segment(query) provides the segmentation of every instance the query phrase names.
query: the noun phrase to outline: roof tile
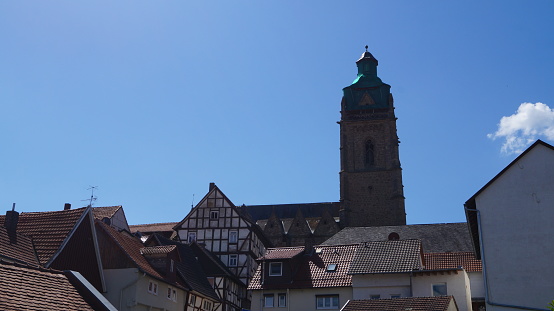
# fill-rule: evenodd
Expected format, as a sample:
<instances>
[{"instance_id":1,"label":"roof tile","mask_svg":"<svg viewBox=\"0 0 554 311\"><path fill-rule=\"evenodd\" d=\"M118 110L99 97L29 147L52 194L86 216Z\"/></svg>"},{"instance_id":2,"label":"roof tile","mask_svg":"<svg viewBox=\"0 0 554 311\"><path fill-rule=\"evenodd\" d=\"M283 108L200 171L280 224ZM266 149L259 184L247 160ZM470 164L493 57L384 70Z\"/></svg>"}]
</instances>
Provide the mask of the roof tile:
<instances>
[{"instance_id":1,"label":"roof tile","mask_svg":"<svg viewBox=\"0 0 554 311\"><path fill-rule=\"evenodd\" d=\"M444 252L466 252L473 251L472 243L468 228L467 223L443 223L439 224L425 224L371 227L349 227L345 228L323 243L321 245L335 245L354 244L371 241L384 241L389 240L390 233L397 233L402 240L413 239L419 239L422 243L423 251L427 253Z\"/></svg>"},{"instance_id":2,"label":"roof tile","mask_svg":"<svg viewBox=\"0 0 554 311\"><path fill-rule=\"evenodd\" d=\"M439 297L413 297L403 298L385 299L363 300L350 300L340 311L403 311L407 310L414 311L446 311L451 303L454 299L452 296L441 296Z\"/></svg>"},{"instance_id":3,"label":"roof tile","mask_svg":"<svg viewBox=\"0 0 554 311\"><path fill-rule=\"evenodd\" d=\"M482 267L481 260L476 259L474 252L455 252L451 253L424 253L425 263L425 268L428 270L432 270L453 269L457 268L462 267L468 272L478 272L482 271Z\"/></svg>"},{"instance_id":4,"label":"roof tile","mask_svg":"<svg viewBox=\"0 0 554 311\"><path fill-rule=\"evenodd\" d=\"M36 269L3 263L0 263L0 291L3 293L0 296L0 310L28 310L32 311L37 310L63 311L84 310L94 310L84 299L70 282L65 275L58 271L43 269Z\"/></svg>"},{"instance_id":5,"label":"roof tile","mask_svg":"<svg viewBox=\"0 0 554 311\"><path fill-rule=\"evenodd\" d=\"M396 273L407 272L422 269L421 260L421 242L418 240L400 240L398 241L386 241L368 242L360 244L350 265L348 272L350 274Z\"/></svg>"},{"instance_id":6,"label":"roof tile","mask_svg":"<svg viewBox=\"0 0 554 311\"><path fill-rule=\"evenodd\" d=\"M341 245L337 246L317 246L311 254L298 257L297 270L291 283L273 284L261 284L261 264L249 285L249 289L255 290L256 289L303 288L314 288L343 287L352 285L352 276L347 274L349 265L353 258L357 245ZM296 251L303 251L304 247L291 247L286 251L292 254ZM273 258L272 252L280 252L278 247L273 249L269 249L265 257ZM337 264L335 271L327 271L328 264Z\"/></svg>"},{"instance_id":7,"label":"roof tile","mask_svg":"<svg viewBox=\"0 0 554 311\"><path fill-rule=\"evenodd\" d=\"M30 237L33 241L37 255L42 265L46 264L58 250L71 231L87 210L87 207L83 208L48 212L42 212L20 213L17 228L17 233ZM0 223L4 223L5 215L0 215Z\"/></svg>"}]
</instances>

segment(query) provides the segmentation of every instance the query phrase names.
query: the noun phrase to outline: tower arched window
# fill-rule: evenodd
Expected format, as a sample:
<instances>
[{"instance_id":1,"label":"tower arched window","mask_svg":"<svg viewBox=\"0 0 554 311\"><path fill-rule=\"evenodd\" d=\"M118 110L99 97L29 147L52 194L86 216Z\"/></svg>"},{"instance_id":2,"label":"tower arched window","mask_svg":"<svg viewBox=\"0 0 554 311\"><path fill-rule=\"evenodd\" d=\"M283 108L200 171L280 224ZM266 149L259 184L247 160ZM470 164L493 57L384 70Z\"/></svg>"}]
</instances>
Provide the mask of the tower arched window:
<instances>
[{"instance_id":1,"label":"tower arched window","mask_svg":"<svg viewBox=\"0 0 554 311\"><path fill-rule=\"evenodd\" d=\"M366 167L373 166L375 163L374 146L371 140L367 140L365 144L364 162L366 166Z\"/></svg>"}]
</instances>

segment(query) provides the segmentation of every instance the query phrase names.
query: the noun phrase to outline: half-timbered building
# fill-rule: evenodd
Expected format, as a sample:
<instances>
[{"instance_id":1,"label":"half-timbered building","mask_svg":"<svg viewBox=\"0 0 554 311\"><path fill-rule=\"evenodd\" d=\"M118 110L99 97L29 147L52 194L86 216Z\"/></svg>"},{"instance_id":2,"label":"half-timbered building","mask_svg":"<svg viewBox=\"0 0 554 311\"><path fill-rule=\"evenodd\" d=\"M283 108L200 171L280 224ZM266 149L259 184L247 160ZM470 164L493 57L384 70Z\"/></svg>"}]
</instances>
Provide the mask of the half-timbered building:
<instances>
[{"instance_id":1,"label":"half-timbered building","mask_svg":"<svg viewBox=\"0 0 554 311\"><path fill-rule=\"evenodd\" d=\"M252 278L257 268L256 259L264 255L266 248L271 245L259 227L247 217L242 214L237 208L214 183L210 183L209 192L190 212L185 218L174 227L181 242L188 243L196 242L219 258L227 267L233 273L245 284Z\"/></svg>"}]
</instances>

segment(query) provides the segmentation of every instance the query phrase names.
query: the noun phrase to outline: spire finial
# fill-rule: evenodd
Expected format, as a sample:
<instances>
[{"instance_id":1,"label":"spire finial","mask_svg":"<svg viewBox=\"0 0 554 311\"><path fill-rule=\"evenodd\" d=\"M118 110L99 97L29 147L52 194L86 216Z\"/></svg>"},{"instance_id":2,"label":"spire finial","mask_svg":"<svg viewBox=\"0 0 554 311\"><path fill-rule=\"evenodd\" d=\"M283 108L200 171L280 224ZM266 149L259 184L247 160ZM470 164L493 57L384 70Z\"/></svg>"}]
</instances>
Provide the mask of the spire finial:
<instances>
[{"instance_id":1,"label":"spire finial","mask_svg":"<svg viewBox=\"0 0 554 311\"><path fill-rule=\"evenodd\" d=\"M368 52L368 45L365 45L366 52Z\"/></svg>"}]
</instances>

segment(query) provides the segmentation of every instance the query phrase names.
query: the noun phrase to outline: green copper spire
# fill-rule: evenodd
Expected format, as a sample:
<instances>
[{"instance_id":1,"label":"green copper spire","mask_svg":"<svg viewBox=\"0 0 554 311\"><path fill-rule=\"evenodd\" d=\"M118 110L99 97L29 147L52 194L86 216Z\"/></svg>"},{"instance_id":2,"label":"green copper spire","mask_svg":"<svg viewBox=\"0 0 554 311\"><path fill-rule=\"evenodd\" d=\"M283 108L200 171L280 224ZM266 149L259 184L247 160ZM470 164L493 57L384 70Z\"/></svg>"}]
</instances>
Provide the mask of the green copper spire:
<instances>
[{"instance_id":1,"label":"green copper spire","mask_svg":"<svg viewBox=\"0 0 554 311\"><path fill-rule=\"evenodd\" d=\"M381 79L377 76L377 72L378 60L367 50L369 46L365 45L366 50L356 62L358 73L356 78L351 85L343 89L345 109L348 110L361 110L387 108L389 107L390 85L383 83Z\"/></svg>"}]
</instances>

